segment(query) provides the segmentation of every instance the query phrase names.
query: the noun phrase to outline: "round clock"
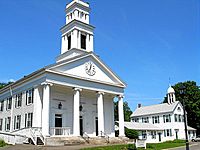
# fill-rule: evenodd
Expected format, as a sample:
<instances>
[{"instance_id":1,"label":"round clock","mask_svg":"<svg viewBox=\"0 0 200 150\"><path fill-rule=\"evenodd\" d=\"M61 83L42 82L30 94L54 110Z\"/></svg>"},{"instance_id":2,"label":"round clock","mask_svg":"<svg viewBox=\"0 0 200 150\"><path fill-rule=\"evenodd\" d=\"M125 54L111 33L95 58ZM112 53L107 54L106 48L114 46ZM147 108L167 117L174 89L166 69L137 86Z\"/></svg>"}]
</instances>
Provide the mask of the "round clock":
<instances>
[{"instance_id":1,"label":"round clock","mask_svg":"<svg viewBox=\"0 0 200 150\"><path fill-rule=\"evenodd\" d=\"M95 75L96 72L94 63L90 61L88 62L86 62L85 65L85 70L87 74L91 76Z\"/></svg>"}]
</instances>

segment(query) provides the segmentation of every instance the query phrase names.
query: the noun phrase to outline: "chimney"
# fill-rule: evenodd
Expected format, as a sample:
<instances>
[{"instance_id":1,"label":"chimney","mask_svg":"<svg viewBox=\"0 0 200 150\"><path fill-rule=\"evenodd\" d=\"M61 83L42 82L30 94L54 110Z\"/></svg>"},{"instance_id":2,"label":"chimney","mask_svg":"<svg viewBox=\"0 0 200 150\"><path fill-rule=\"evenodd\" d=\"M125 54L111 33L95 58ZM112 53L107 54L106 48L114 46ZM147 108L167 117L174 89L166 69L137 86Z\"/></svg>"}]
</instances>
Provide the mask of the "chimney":
<instances>
[{"instance_id":1,"label":"chimney","mask_svg":"<svg viewBox=\"0 0 200 150\"><path fill-rule=\"evenodd\" d=\"M138 108L141 108L142 106L142 104L138 104Z\"/></svg>"}]
</instances>

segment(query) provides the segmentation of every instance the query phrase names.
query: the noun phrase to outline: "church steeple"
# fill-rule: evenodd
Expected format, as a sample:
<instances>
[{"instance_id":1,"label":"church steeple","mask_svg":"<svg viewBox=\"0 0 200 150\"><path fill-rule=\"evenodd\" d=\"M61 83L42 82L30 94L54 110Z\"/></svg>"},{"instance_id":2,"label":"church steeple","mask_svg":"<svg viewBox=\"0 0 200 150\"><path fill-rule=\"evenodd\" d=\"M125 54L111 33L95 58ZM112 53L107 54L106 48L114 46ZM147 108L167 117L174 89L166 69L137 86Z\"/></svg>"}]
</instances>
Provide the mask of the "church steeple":
<instances>
[{"instance_id":1,"label":"church steeple","mask_svg":"<svg viewBox=\"0 0 200 150\"><path fill-rule=\"evenodd\" d=\"M65 53L74 49L83 51L88 52L94 51L93 50L93 37L94 27L89 24L89 17L90 9L89 4L80 0L74 0L66 6L66 24L65 26L61 28L62 35L61 54L61 55Z\"/></svg>"}]
</instances>

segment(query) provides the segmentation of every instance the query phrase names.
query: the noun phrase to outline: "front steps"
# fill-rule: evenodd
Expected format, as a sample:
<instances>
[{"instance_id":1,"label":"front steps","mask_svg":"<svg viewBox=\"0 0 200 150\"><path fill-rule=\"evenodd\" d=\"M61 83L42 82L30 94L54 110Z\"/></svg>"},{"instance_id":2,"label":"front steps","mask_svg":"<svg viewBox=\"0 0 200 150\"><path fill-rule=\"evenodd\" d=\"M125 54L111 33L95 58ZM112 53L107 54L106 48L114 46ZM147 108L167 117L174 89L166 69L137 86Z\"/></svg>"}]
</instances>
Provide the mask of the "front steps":
<instances>
[{"instance_id":1,"label":"front steps","mask_svg":"<svg viewBox=\"0 0 200 150\"><path fill-rule=\"evenodd\" d=\"M90 137L89 140L86 140L82 137L49 137L45 139L45 145L50 146L66 146L83 145L99 145L116 144L124 144L128 143L129 139L127 138L110 137L109 139L104 137Z\"/></svg>"}]
</instances>

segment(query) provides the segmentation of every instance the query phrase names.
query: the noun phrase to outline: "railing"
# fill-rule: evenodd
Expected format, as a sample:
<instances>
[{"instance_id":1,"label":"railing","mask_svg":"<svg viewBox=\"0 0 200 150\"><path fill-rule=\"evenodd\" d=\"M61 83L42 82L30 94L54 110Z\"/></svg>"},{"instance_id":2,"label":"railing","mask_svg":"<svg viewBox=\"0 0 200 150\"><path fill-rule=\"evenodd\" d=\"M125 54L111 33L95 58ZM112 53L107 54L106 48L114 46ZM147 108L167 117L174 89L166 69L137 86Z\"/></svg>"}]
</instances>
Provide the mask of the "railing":
<instances>
[{"instance_id":1,"label":"railing","mask_svg":"<svg viewBox=\"0 0 200 150\"><path fill-rule=\"evenodd\" d=\"M88 133L83 133L82 139L83 138L88 144L89 142L90 137L86 134Z\"/></svg>"},{"instance_id":2,"label":"railing","mask_svg":"<svg viewBox=\"0 0 200 150\"><path fill-rule=\"evenodd\" d=\"M101 137L104 137L106 139L107 143L111 142L109 140L110 137L105 133L101 131L100 132Z\"/></svg>"},{"instance_id":3,"label":"railing","mask_svg":"<svg viewBox=\"0 0 200 150\"><path fill-rule=\"evenodd\" d=\"M68 127L51 127L50 132L51 135L56 136L61 136L65 135L69 136L70 134L70 128Z\"/></svg>"},{"instance_id":4,"label":"railing","mask_svg":"<svg viewBox=\"0 0 200 150\"><path fill-rule=\"evenodd\" d=\"M31 138L35 146L36 144L37 146L37 137L34 132L32 128L30 128L30 132Z\"/></svg>"},{"instance_id":5,"label":"railing","mask_svg":"<svg viewBox=\"0 0 200 150\"><path fill-rule=\"evenodd\" d=\"M44 145L44 137L41 132L41 128L30 128L30 130L31 138L34 144L37 145L37 138L40 138Z\"/></svg>"}]
</instances>

